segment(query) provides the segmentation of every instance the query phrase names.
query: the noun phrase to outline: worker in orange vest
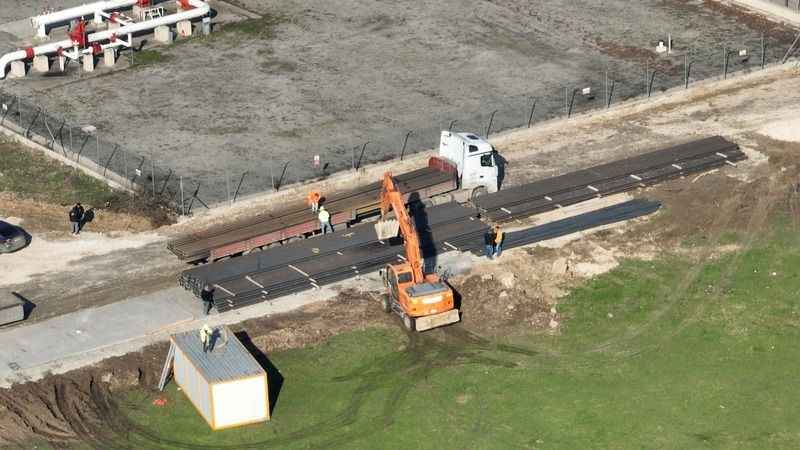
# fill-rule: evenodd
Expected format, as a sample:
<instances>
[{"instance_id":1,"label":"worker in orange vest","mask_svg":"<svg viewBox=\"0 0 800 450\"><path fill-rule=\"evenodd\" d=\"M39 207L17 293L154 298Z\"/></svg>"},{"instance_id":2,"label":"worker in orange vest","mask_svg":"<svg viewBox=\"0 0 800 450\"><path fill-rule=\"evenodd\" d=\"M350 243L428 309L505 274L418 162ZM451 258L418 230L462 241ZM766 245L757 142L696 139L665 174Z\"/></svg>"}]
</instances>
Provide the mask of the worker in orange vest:
<instances>
[{"instance_id":1,"label":"worker in orange vest","mask_svg":"<svg viewBox=\"0 0 800 450\"><path fill-rule=\"evenodd\" d=\"M500 226L501 225L494 225L494 242L493 257L499 257L502 252L502 246L504 239L504 233Z\"/></svg>"},{"instance_id":2,"label":"worker in orange vest","mask_svg":"<svg viewBox=\"0 0 800 450\"><path fill-rule=\"evenodd\" d=\"M311 206L312 213L316 213L319 209L319 205L321 197L320 193L316 191L311 191L308 195L307 199L307 203Z\"/></svg>"}]
</instances>

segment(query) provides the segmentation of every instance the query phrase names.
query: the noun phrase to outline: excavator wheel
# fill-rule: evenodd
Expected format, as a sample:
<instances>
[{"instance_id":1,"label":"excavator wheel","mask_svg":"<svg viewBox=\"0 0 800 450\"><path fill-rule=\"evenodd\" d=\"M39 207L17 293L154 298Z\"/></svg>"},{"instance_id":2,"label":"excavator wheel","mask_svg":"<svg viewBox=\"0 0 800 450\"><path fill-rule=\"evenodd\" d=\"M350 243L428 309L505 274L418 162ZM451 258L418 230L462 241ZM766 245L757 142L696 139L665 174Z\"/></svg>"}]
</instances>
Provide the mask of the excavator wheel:
<instances>
[{"instance_id":1,"label":"excavator wheel","mask_svg":"<svg viewBox=\"0 0 800 450\"><path fill-rule=\"evenodd\" d=\"M486 195L488 192L487 188L483 186L479 186L479 187L474 188L471 195L471 200L474 200L481 196Z\"/></svg>"},{"instance_id":2,"label":"excavator wheel","mask_svg":"<svg viewBox=\"0 0 800 450\"><path fill-rule=\"evenodd\" d=\"M402 318L404 326L408 331L415 331L415 322L414 318L411 317L406 314L404 314Z\"/></svg>"},{"instance_id":3,"label":"excavator wheel","mask_svg":"<svg viewBox=\"0 0 800 450\"><path fill-rule=\"evenodd\" d=\"M391 300L389 295L384 293L381 297L381 306L384 312L389 313L391 310Z\"/></svg>"}]
</instances>

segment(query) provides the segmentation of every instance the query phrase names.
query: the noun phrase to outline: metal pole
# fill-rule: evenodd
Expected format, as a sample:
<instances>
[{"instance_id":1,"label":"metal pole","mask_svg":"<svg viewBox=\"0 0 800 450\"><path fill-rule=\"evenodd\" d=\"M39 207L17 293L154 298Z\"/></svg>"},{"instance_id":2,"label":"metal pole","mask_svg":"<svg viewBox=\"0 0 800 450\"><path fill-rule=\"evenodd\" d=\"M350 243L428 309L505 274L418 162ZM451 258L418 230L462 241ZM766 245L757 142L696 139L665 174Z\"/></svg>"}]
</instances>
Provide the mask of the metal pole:
<instances>
[{"instance_id":1,"label":"metal pole","mask_svg":"<svg viewBox=\"0 0 800 450\"><path fill-rule=\"evenodd\" d=\"M564 89L564 98L565 102L564 105L564 109L565 115L569 116L568 115L568 89L566 86Z\"/></svg>"},{"instance_id":2,"label":"metal pole","mask_svg":"<svg viewBox=\"0 0 800 450\"><path fill-rule=\"evenodd\" d=\"M765 42L764 35L762 32L761 37L761 69L763 70L765 66Z\"/></svg>"},{"instance_id":3,"label":"metal pole","mask_svg":"<svg viewBox=\"0 0 800 450\"><path fill-rule=\"evenodd\" d=\"M73 132L72 127L70 124L69 131L70 147L70 151L74 153L73 140Z\"/></svg>"},{"instance_id":4,"label":"metal pole","mask_svg":"<svg viewBox=\"0 0 800 450\"><path fill-rule=\"evenodd\" d=\"M608 104L608 71L606 68L605 72L604 81L604 103Z\"/></svg>"},{"instance_id":5,"label":"metal pole","mask_svg":"<svg viewBox=\"0 0 800 450\"><path fill-rule=\"evenodd\" d=\"M273 168L273 163L274 162L270 161L270 173L272 190L274 191L275 189L274 177Z\"/></svg>"},{"instance_id":6,"label":"metal pole","mask_svg":"<svg viewBox=\"0 0 800 450\"><path fill-rule=\"evenodd\" d=\"M535 110L536 104L536 100L534 97L528 122L528 128L530 128L533 121Z\"/></svg>"},{"instance_id":7,"label":"metal pole","mask_svg":"<svg viewBox=\"0 0 800 450\"><path fill-rule=\"evenodd\" d=\"M413 130L409 130L405 136L403 145L401 150L400 159L402 161L404 157L404 155L406 148L407 143L410 135L412 134Z\"/></svg>"},{"instance_id":8,"label":"metal pole","mask_svg":"<svg viewBox=\"0 0 800 450\"><path fill-rule=\"evenodd\" d=\"M100 163L100 151L99 136L99 132L96 132L96 149L97 157L96 161L99 165Z\"/></svg>"},{"instance_id":9,"label":"metal pole","mask_svg":"<svg viewBox=\"0 0 800 450\"><path fill-rule=\"evenodd\" d=\"M230 184L230 180L228 170L227 172L227 168L225 171L226 181L227 199L228 198L229 205L232 205L231 199Z\"/></svg>"},{"instance_id":10,"label":"metal pole","mask_svg":"<svg viewBox=\"0 0 800 450\"><path fill-rule=\"evenodd\" d=\"M685 89L688 89L688 53L684 55L684 79Z\"/></svg>"},{"instance_id":11,"label":"metal pole","mask_svg":"<svg viewBox=\"0 0 800 450\"><path fill-rule=\"evenodd\" d=\"M184 194L183 179L181 174L179 184L180 182L180 189L181 209L181 215L185 215L185 209Z\"/></svg>"},{"instance_id":12,"label":"metal pole","mask_svg":"<svg viewBox=\"0 0 800 450\"><path fill-rule=\"evenodd\" d=\"M724 47L724 56L723 75L723 79L726 79L727 75L728 57L728 52L727 47Z\"/></svg>"},{"instance_id":13,"label":"metal pole","mask_svg":"<svg viewBox=\"0 0 800 450\"><path fill-rule=\"evenodd\" d=\"M493 119L498 110L495 110L491 113L490 118L486 132L486 138L488 139L491 129L493 123Z\"/></svg>"},{"instance_id":14,"label":"metal pole","mask_svg":"<svg viewBox=\"0 0 800 450\"><path fill-rule=\"evenodd\" d=\"M155 187L156 183L155 176L154 164L154 160L151 160L151 173L153 192L153 196L155 197L156 192Z\"/></svg>"}]
</instances>

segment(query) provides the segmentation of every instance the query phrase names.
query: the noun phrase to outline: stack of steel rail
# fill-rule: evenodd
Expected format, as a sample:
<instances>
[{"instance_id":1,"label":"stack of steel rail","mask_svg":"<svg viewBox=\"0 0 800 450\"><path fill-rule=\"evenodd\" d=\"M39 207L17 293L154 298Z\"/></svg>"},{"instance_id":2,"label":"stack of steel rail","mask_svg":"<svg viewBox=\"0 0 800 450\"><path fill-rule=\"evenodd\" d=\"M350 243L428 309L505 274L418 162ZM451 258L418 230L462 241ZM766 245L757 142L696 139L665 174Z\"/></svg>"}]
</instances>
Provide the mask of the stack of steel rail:
<instances>
[{"instance_id":1,"label":"stack of steel rail","mask_svg":"<svg viewBox=\"0 0 800 450\"><path fill-rule=\"evenodd\" d=\"M215 227L175 239L167 243L167 248L182 260L195 261L224 257L311 232L318 228L316 216L310 212L308 206L301 202L295 202L279 210L222 226ZM380 183L373 183L358 189L326 195L324 205L331 214L331 221L334 226L352 221L360 216L374 212L378 207L378 200L381 187ZM405 192L407 198L414 196L423 198L450 191L456 188L456 179L453 174L431 167L427 167L396 176L399 188Z\"/></svg>"},{"instance_id":2,"label":"stack of steel rail","mask_svg":"<svg viewBox=\"0 0 800 450\"><path fill-rule=\"evenodd\" d=\"M221 312L342 280L359 274L376 270L388 263L401 259L404 252L401 240L378 241L374 228L368 223L331 234L295 242L237 258L191 269L182 273L178 281L184 288L198 295L205 284L213 285L215 306ZM422 244L423 255L429 264L442 252L455 249L469 251L482 242L481 237L487 230L487 226L475 218L477 210L453 202L439 206L416 209L414 215Z\"/></svg>"},{"instance_id":3,"label":"stack of steel rail","mask_svg":"<svg viewBox=\"0 0 800 450\"><path fill-rule=\"evenodd\" d=\"M635 189L692 173L703 171L726 164L735 165L735 162L747 158L735 144L717 136L687 143L625 159L503 190L494 194L480 196L474 201L484 217L497 222L501 222L532 215L583 201L595 197Z\"/></svg>"},{"instance_id":4,"label":"stack of steel rail","mask_svg":"<svg viewBox=\"0 0 800 450\"><path fill-rule=\"evenodd\" d=\"M509 249L563 236L582 231L651 214L657 211L661 206L661 202L644 199L635 199L596 210L521 230L506 233L503 245L504 249ZM484 255L485 247L476 247L471 251L477 255Z\"/></svg>"}]
</instances>

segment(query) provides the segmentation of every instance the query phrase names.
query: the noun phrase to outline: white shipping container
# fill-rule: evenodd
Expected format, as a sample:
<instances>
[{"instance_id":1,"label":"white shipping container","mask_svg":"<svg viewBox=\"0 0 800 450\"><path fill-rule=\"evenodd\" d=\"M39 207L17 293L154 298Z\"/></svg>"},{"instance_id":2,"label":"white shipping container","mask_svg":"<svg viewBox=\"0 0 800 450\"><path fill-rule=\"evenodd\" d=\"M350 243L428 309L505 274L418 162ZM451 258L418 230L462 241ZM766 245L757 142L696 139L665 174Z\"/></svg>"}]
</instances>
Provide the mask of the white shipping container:
<instances>
[{"instance_id":1,"label":"white shipping container","mask_svg":"<svg viewBox=\"0 0 800 450\"><path fill-rule=\"evenodd\" d=\"M268 385L267 374L250 353L227 327L220 327L214 330L215 340L213 350L204 353L199 330L195 330L172 335L171 339L174 351L174 379L201 415L209 424L213 430L217 430L269 420Z\"/></svg>"}]
</instances>

